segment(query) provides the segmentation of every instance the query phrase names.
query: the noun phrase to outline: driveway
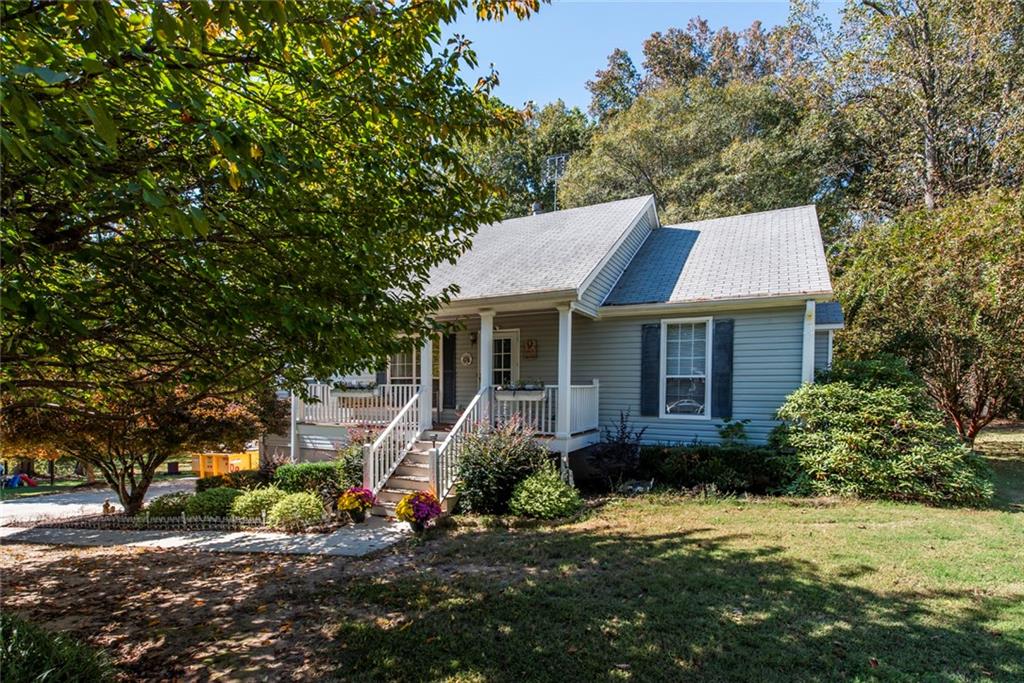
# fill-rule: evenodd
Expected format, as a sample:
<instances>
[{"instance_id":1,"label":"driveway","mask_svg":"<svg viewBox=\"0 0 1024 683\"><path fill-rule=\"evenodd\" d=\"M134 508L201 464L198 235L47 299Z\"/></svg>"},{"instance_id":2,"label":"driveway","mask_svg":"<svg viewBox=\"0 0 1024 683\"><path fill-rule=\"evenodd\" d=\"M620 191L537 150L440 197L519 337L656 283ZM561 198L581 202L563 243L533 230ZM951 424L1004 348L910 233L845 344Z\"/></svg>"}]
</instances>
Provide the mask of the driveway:
<instances>
[{"instance_id":1,"label":"driveway","mask_svg":"<svg viewBox=\"0 0 1024 683\"><path fill-rule=\"evenodd\" d=\"M107 488L100 488L84 491L45 495L27 498L18 498L0 501L0 527L19 521L60 518L101 513L104 501L109 499L116 508L120 509L115 492ZM153 483L145 496L147 501L157 496L178 491L193 491L195 484L195 477L190 477L174 480L166 480Z\"/></svg>"}]
</instances>

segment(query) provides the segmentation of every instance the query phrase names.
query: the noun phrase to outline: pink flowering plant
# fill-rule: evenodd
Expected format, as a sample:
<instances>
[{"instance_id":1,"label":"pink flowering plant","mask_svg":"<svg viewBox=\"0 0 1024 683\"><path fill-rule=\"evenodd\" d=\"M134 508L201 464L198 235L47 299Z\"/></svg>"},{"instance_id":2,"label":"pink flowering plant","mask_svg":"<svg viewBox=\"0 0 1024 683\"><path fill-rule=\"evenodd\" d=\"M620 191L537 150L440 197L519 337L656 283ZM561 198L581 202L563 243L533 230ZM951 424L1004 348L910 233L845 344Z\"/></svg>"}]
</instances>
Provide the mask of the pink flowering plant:
<instances>
[{"instance_id":1,"label":"pink flowering plant","mask_svg":"<svg viewBox=\"0 0 1024 683\"><path fill-rule=\"evenodd\" d=\"M422 524L441 515L441 506L436 496L429 491L420 491L406 495L396 506L396 515L399 520L414 523Z\"/></svg>"},{"instance_id":2,"label":"pink flowering plant","mask_svg":"<svg viewBox=\"0 0 1024 683\"><path fill-rule=\"evenodd\" d=\"M376 501L375 497L372 491L364 487L351 487L340 496L338 503L338 509L344 511L363 511L371 509Z\"/></svg>"}]
</instances>

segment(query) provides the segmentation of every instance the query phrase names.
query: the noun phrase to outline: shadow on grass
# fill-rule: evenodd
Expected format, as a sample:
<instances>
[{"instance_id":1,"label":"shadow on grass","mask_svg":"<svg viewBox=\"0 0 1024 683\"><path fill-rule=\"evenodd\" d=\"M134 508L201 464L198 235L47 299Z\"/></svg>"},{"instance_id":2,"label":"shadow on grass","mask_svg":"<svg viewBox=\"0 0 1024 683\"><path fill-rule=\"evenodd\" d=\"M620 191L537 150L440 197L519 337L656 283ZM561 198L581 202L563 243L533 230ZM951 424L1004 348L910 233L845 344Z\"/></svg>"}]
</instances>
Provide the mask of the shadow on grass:
<instances>
[{"instance_id":1,"label":"shadow on grass","mask_svg":"<svg viewBox=\"0 0 1024 683\"><path fill-rule=\"evenodd\" d=\"M982 454L994 473L995 492L993 508L1019 512L1024 511L1024 424L1006 424L987 427L975 445L976 450Z\"/></svg>"},{"instance_id":2,"label":"shadow on grass","mask_svg":"<svg viewBox=\"0 0 1024 683\"><path fill-rule=\"evenodd\" d=\"M438 553L427 563L411 563L405 570L349 583L344 590L355 609L339 622L332 655L341 680L386 680L584 681L630 679L640 681L709 680L973 680L1023 680L1024 646L1018 633L995 633L993 623L1014 613L1021 620L1022 595L1003 600L970 592L877 592L821 576L810 563L784 558L778 547L738 548L740 537L698 528L658 535L622 535L559 527L547 530L487 530L435 541ZM873 570L863 565L838 578L845 581Z\"/></svg>"}]
</instances>

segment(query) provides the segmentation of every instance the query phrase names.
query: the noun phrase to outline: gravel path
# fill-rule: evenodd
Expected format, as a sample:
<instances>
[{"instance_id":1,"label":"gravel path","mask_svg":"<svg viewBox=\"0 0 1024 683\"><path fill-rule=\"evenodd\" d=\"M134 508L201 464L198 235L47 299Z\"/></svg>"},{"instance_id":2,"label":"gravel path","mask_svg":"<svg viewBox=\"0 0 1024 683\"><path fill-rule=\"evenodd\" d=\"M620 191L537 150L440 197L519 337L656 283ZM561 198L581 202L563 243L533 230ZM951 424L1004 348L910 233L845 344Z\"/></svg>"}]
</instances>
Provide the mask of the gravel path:
<instances>
[{"instance_id":1,"label":"gravel path","mask_svg":"<svg viewBox=\"0 0 1024 683\"><path fill-rule=\"evenodd\" d=\"M62 518L101 513L104 501L109 500L120 511L120 506L113 491L107 488L98 488L81 491L37 496L0 501L0 526L5 526L15 522ZM194 490L195 478L190 477L181 479L159 481L152 484L147 493L146 499L173 492Z\"/></svg>"}]
</instances>

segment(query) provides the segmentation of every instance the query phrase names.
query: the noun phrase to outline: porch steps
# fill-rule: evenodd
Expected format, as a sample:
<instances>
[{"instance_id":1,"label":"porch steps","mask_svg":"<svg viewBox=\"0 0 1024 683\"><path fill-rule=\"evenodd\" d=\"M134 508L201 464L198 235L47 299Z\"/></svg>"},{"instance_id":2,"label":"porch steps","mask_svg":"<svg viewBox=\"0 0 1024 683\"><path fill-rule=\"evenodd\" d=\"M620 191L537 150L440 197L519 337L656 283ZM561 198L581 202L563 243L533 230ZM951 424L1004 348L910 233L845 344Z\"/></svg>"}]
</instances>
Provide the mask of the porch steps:
<instances>
[{"instance_id":1,"label":"porch steps","mask_svg":"<svg viewBox=\"0 0 1024 683\"><path fill-rule=\"evenodd\" d=\"M377 504L372 511L372 515L393 517L398 502L407 494L427 489L430 481L430 470L429 451L441 444L448 435L447 431L429 430L423 432L391 476L377 496Z\"/></svg>"}]
</instances>

